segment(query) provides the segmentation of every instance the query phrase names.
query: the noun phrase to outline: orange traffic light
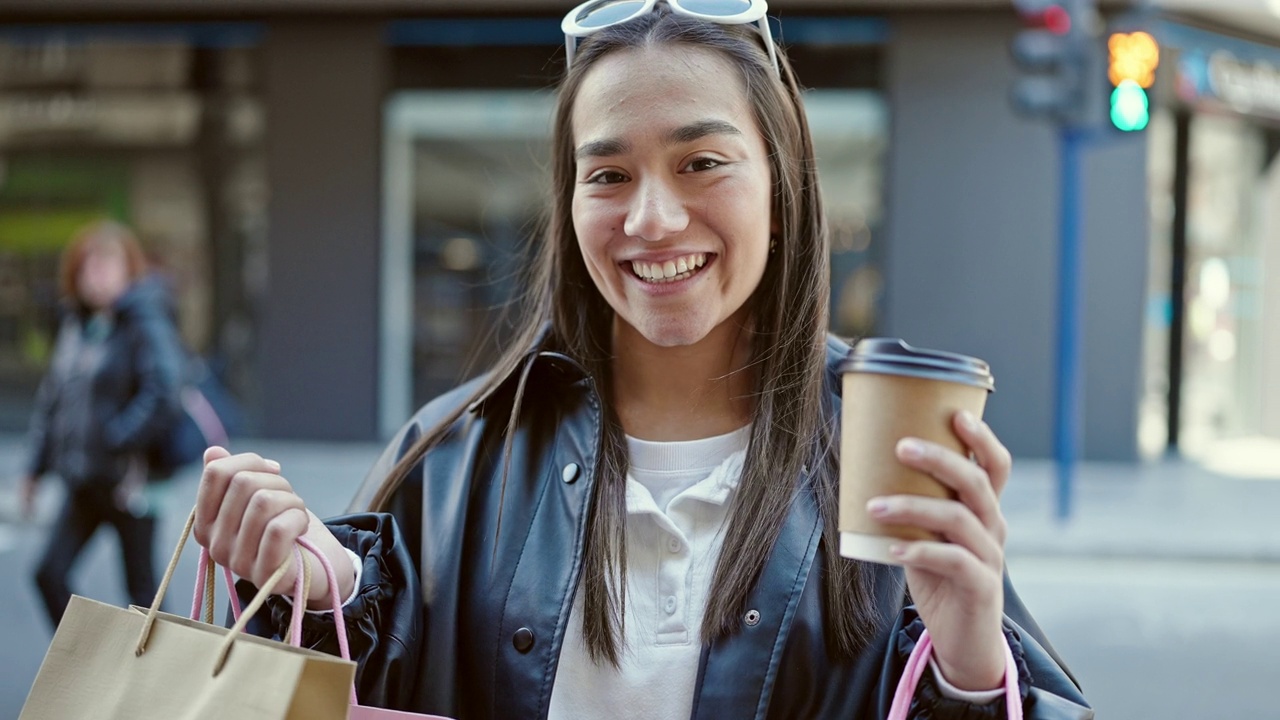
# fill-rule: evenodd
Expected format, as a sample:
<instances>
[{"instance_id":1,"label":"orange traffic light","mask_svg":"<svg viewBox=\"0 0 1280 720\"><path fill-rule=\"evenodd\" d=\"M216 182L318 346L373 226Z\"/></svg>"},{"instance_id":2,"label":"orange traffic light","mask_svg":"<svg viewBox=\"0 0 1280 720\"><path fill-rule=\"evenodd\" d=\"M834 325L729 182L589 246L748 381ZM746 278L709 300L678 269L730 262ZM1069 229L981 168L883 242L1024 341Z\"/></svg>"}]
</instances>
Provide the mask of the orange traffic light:
<instances>
[{"instance_id":1,"label":"orange traffic light","mask_svg":"<svg viewBox=\"0 0 1280 720\"><path fill-rule=\"evenodd\" d=\"M1131 33L1113 33L1108 40L1109 57L1108 76L1112 85L1117 87L1127 80L1133 81L1143 88L1150 88L1155 78L1155 71L1159 64L1160 58L1159 46L1153 36L1146 32L1139 31Z\"/></svg>"}]
</instances>

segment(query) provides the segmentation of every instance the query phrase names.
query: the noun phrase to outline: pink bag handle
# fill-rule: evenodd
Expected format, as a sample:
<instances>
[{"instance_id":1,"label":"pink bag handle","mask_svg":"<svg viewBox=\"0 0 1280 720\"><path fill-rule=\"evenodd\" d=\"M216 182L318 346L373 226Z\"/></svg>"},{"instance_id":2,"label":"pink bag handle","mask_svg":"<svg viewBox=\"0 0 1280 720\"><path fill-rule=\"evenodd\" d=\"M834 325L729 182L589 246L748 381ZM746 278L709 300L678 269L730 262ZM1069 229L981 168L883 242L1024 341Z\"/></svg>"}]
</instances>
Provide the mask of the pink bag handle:
<instances>
[{"instance_id":1,"label":"pink bag handle","mask_svg":"<svg viewBox=\"0 0 1280 720\"><path fill-rule=\"evenodd\" d=\"M228 442L228 434L224 425L218 416L216 411L202 392L194 386L187 386L180 392L180 400L184 410L195 423L205 441L206 446L219 445L225 446Z\"/></svg>"},{"instance_id":2,"label":"pink bag handle","mask_svg":"<svg viewBox=\"0 0 1280 720\"><path fill-rule=\"evenodd\" d=\"M206 597L206 593L211 594L212 590L207 584L207 579L211 576L210 567L213 563L206 548L201 547L199 559L196 584L194 589L192 609L189 616L191 620L201 621L200 612L203 607L212 612L212 597ZM230 606L235 620L239 619L241 612L234 585L234 578L229 568L223 566L224 579L231 599ZM214 622L207 612L204 622L210 624Z\"/></svg>"},{"instance_id":3,"label":"pink bag handle","mask_svg":"<svg viewBox=\"0 0 1280 720\"><path fill-rule=\"evenodd\" d=\"M309 568L304 564L301 549L311 552L320 562L328 585L340 655L343 660L351 661L345 619L342 612L342 600L339 596L335 571L326 556L307 538L299 537L293 552L292 560L305 571L297 573L294 590L294 606L290 626L290 644L295 647L301 647L301 628L306 606L305 588L309 585ZM210 571L214 566L206 548L201 547L191 618L198 621L202 605L212 611L212 598L205 595L212 595L212 587L205 582L214 574ZM243 626L241 619L242 612L236 592L231 571L224 566L224 577L229 593L229 603L237 626ZM351 689L350 700L352 705L358 704L354 684Z\"/></svg>"},{"instance_id":4,"label":"pink bag handle","mask_svg":"<svg viewBox=\"0 0 1280 720\"><path fill-rule=\"evenodd\" d=\"M895 692L887 720L907 720L907 714L918 683L928 664L932 651L932 642L927 628L922 633L908 660ZM1017 677L1016 664L1007 642L1004 646L1006 661L1004 684L1008 719L1013 720L1022 720L1023 712Z\"/></svg>"}]
</instances>

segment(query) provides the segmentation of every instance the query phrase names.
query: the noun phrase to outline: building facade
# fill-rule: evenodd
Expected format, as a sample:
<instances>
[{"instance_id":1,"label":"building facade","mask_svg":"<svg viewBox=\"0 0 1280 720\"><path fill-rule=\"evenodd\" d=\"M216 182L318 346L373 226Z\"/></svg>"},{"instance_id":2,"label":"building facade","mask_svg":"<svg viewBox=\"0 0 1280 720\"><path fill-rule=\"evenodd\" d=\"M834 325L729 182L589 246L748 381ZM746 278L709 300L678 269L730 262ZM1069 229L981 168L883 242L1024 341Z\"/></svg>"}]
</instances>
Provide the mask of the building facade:
<instances>
[{"instance_id":1,"label":"building facade","mask_svg":"<svg viewBox=\"0 0 1280 720\"><path fill-rule=\"evenodd\" d=\"M366 439L387 436L421 403L481 368L504 339L503 319L543 202L551 93L563 56L559 19L568 4L512 0L453 2L98 2L9 0L0 14L0 425L19 430L49 349L55 255L76 223L104 212L134 224L180 291L184 336L214 361L247 410L254 435L321 439ZM987 416L1016 455L1044 458L1052 453L1058 254L1058 131L1015 114L1007 97L1015 74L1007 48L1020 23L1008 2L777 2L772 7L807 96L833 234L832 325L840 335L898 335L915 344L978 355L992 362L998 387ZM1276 340L1261 331L1274 306L1263 268L1277 246L1265 205L1272 148L1263 38L1242 39L1231 18L1151 13L1104 5L1106 21L1152 27L1171 50L1161 69L1155 116L1146 132L1103 134L1084 157L1084 447L1087 458L1125 461L1160 452L1170 439L1196 449L1223 438L1280 434L1280 404L1249 391L1275 363ZM1197 95L1178 91L1199 56L1252 92L1253 111L1206 81ZM1214 51L1233 49L1236 67Z\"/></svg>"}]
</instances>

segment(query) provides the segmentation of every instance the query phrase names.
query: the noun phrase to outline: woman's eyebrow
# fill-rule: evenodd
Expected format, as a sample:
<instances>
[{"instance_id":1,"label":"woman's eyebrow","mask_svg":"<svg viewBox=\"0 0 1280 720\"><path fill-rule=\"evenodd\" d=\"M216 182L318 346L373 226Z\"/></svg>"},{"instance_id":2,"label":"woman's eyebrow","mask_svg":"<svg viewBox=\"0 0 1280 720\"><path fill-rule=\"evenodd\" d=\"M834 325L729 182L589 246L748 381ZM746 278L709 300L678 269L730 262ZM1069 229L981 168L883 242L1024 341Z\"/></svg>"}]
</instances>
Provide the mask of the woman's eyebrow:
<instances>
[{"instance_id":1,"label":"woman's eyebrow","mask_svg":"<svg viewBox=\"0 0 1280 720\"><path fill-rule=\"evenodd\" d=\"M741 131L733 125L725 121L708 119L699 121L682 126L671 131L666 137L669 144L681 144L695 141L711 135L742 135Z\"/></svg>"},{"instance_id":2,"label":"woman's eyebrow","mask_svg":"<svg viewBox=\"0 0 1280 720\"><path fill-rule=\"evenodd\" d=\"M665 137L666 144L674 145L693 142L711 135L743 135L739 129L726 121L709 119L694 122L671 130ZM626 154L631 151L631 143L614 137L586 142L575 150L575 161L590 157L613 157Z\"/></svg>"},{"instance_id":3,"label":"woman's eyebrow","mask_svg":"<svg viewBox=\"0 0 1280 720\"><path fill-rule=\"evenodd\" d=\"M619 139L601 139L585 143L575 151L575 160L581 160L588 157L612 157L625 154L631 149L629 143Z\"/></svg>"}]
</instances>

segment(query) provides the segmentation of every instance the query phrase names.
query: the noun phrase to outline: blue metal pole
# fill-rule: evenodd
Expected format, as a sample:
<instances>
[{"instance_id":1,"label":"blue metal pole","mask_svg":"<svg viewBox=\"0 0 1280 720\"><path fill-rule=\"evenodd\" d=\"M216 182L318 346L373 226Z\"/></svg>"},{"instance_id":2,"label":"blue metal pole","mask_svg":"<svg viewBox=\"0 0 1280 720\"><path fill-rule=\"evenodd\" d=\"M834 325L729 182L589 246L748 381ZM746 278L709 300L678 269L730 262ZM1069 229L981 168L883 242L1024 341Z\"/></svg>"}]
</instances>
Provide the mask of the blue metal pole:
<instances>
[{"instance_id":1,"label":"blue metal pole","mask_svg":"<svg viewBox=\"0 0 1280 720\"><path fill-rule=\"evenodd\" d=\"M1056 372L1055 415L1055 453L1057 482L1056 513L1059 520L1069 519L1071 512L1073 475L1079 455L1082 399L1081 385L1082 313L1081 274L1082 263L1080 163L1084 137L1081 131L1064 126L1060 131L1059 283Z\"/></svg>"}]
</instances>

